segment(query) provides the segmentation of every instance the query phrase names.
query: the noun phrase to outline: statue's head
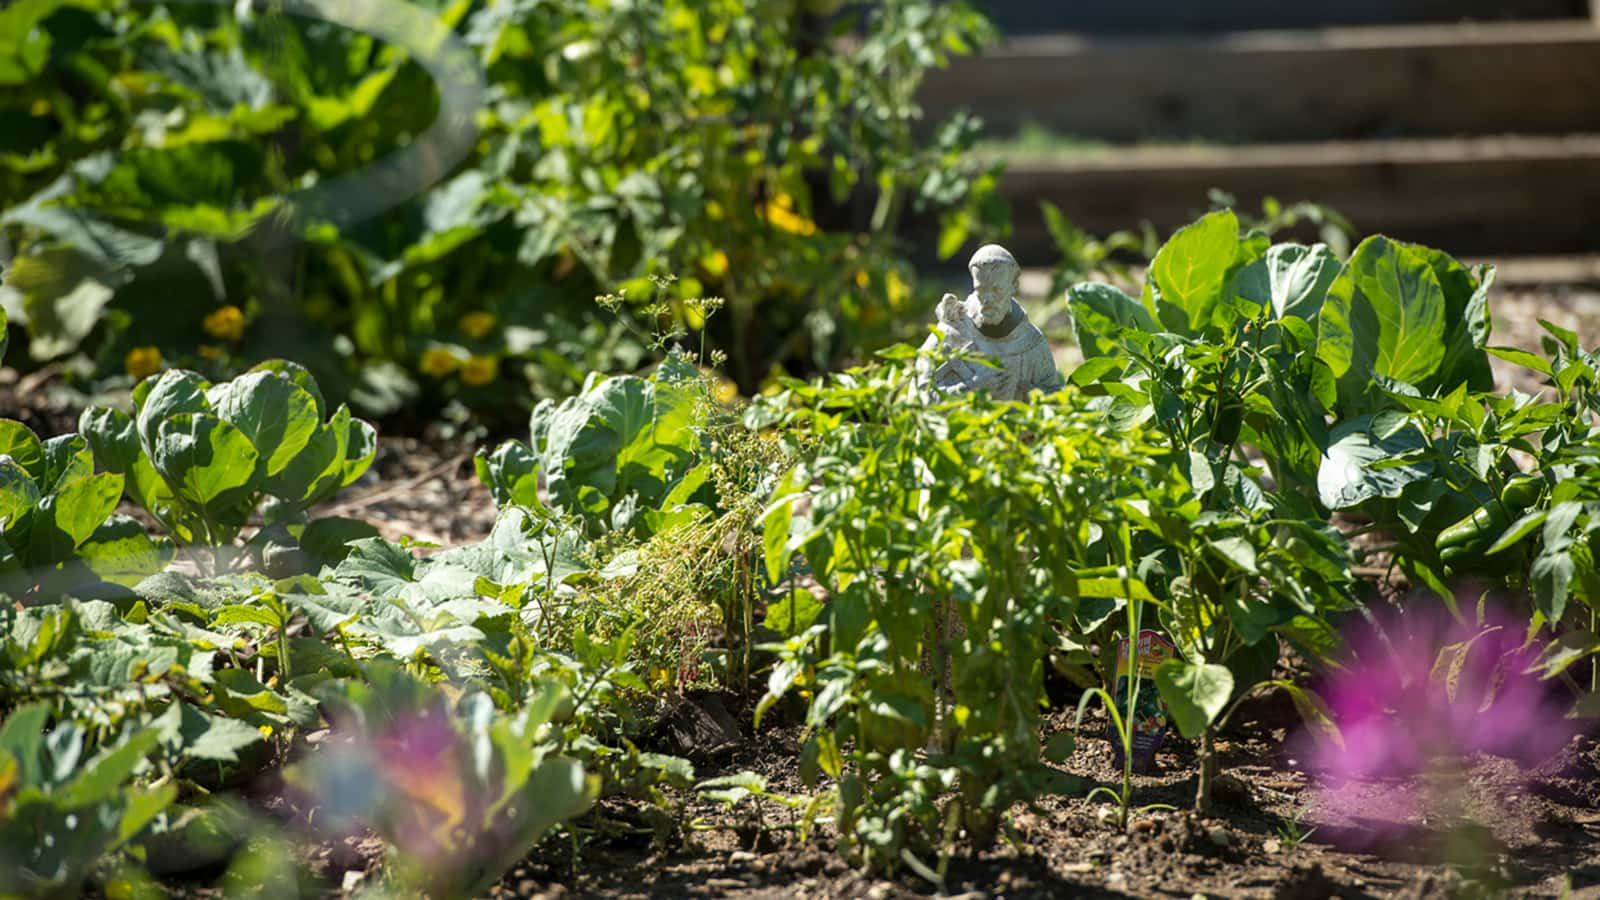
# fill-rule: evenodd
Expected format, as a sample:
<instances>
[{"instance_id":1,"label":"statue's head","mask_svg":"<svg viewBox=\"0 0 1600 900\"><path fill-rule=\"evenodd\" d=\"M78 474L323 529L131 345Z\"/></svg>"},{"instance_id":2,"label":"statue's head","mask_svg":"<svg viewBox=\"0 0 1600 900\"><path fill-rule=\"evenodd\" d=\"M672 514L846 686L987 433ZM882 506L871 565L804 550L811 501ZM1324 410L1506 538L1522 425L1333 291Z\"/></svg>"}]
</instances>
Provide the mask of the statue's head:
<instances>
[{"instance_id":1,"label":"statue's head","mask_svg":"<svg viewBox=\"0 0 1600 900\"><path fill-rule=\"evenodd\" d=\"M991 244L981 247L969 261L969 270L973 276L974 294L978 302L978 318L984 324L996 324L1003 320L1010 308L1011 302L1018 292L1020 283L1020 268L1013 256L1000 245Z\"/></svg>"}]
</instances>

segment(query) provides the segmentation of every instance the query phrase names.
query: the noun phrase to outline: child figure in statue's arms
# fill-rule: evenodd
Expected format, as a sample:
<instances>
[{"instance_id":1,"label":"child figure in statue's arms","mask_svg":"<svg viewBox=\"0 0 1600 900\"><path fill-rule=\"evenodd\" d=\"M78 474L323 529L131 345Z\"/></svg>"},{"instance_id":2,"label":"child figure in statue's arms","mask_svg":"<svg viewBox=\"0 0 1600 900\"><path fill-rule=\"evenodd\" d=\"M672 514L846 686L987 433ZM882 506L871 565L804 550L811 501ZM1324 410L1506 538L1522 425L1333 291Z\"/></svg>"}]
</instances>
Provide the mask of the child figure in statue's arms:
<instances>
[{"instance_id":1,"label":"child figure in statue's arms","mask_svg":"<svg viewBox=\"0 0 1600 900\"><path fill-rule=\"evenodd\" d=\"M968 264L975 290L964 300L947 293L939 304L937 316L943 336L930 335L921 350L967 351L989 357L1000 366L994 369L963 360L950 360L935 368L926 364L918 368L923 383L946 395L982 390L1003 401L1024 400L1034 388L1049 394L1064 384L1042 332L1030 322L1016 298L1020 283L1020 268L1010 253L998 245L987 245L979 249Z\"/></svg>"}]
</instances>

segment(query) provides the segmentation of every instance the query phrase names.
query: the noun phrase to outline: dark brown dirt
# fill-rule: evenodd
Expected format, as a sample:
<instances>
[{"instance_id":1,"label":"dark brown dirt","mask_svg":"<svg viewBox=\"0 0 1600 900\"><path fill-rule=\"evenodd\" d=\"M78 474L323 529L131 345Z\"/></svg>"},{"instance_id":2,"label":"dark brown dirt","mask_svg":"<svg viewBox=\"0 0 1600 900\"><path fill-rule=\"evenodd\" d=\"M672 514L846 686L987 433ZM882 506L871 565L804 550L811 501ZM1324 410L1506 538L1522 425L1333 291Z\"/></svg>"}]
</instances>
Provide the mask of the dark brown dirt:
<instances>
[{"instance_id":1,"label":"dark brown dirt","mask_svg":"<svg viewBox=\"0 0 1600 900\"><path fill-rule=\"evenodd\" d=\"M1331 787L1305 771L1283 749L1280 716L1257 717L1218 742L1223 769L1213 816L1190 813L1197 769L1191 745L1169 739L1153 775L1135 777L1134 805L1126 834L1115 828L1112 804L1082 796L1050 797L1013 809L995 847L959 854L951 861L944 891L955 896L1036 897L1085 896L1369 897L1548 896L1600 896L1600 744L1583 737L1540 767L1524 770L1508 760L1480 756L1417 778ZM785 829L797 815L769 807L764 836L751 828L746 815L690 804L687 811L716 827L670 849L656 850L641 836L590 839L575 861L568 846L547 845L506 876L494 897L909 897L936 894L938 887L907 872L890 881L863 875L844 862L826 825L806 843ZM796 776L797 729L778 726L753 735L731 760L702 776L745 770L765 774L777 792L805 793ZM1064 768L1083 780L1084 792L1120 781L1101 723L1086 723L1077 751ZM1070 726L1071 712L1063 710L1050 717L1049 730Z\"/></svg>"}]
</instances>

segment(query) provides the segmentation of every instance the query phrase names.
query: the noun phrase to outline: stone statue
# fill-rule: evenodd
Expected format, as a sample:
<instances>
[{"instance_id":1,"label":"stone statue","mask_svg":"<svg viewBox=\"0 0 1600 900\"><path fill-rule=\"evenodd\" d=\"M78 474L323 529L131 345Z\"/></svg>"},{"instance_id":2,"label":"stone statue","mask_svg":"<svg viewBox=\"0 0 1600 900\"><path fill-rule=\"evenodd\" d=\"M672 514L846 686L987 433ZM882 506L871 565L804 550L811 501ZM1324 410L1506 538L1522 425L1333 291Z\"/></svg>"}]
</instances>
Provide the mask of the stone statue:
<instances>
[{"instance_id":1,"label":"stone statue","mask_svg":"<svg viewBox=\"0 0 1600 900\"><path fill-rule=\"evenodd\" d=\"M1024 400L1034 388L1049 394L1064 384L1042 332L1030 322L1016 298L1022 271L1013 256L1001 246L991 244L978 249L969 264L975 290L964 300L945 293L936 313L941 334L930 335L921 348L925 353L943 348L946 352L965 351L991 358L1000 368L990 368L968 360L954 359L935 366L926 357L919 367L919 382L947 395L983 390L1002 401Z\"/></svg>"}]
</instances>

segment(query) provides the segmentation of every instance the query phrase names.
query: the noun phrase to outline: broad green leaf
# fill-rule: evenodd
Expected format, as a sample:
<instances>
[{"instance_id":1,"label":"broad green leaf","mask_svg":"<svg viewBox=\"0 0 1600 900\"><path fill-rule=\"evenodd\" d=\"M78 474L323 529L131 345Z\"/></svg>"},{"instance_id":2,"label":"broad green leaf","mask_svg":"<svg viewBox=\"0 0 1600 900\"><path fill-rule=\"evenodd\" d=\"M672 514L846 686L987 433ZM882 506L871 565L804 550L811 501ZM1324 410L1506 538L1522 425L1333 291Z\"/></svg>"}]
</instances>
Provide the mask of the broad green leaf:
<instances>
[{"instance_id":1,"label":"broad green leaf","mask_svg":"<svg viewBox=\"0 0 1600 900\"><path fill-rule=\"evenodd\" d=\"M0 419L0 456L8 456L34 480L40 482L39 487L43 490L49 487L42 483L45 472L45 461L43 445L30 429L20 422L9 419Z\"/></svg>"},{"instance_id":2,"label":"broad green leaf","mask_svg":"<svg viewBox=\"0 0 1600 900\"><path fill-rule=\"evenodd\" d=\"M12 711L0 728L0 753L8 753L16 762L20 772L20 783L25 786L44 786L44 761L43 756L46 726L50 717L49 708L45 703L24 705Z\"/></svg>"},{"instance_id":3,"label":"broad green leaf","mask_svg":"<svg viewBox=\"0 0 1600 900\"><path fill-rule=\"evenodd\" d=\"M1431 248L1412 245L1411 249L1428 261L1444 293L1445 301L1444 354L1437 374L1433 379L1416 383L1426 393L1447 393L1463 385L1473 391L1488 391L1494 388L1493 376L1485 350L1492 324L1488 304L1488 294L1495 280L1496 271L1493 266L1481 266L1471 271L1448 254Z\"/></svg>"},{"instance_id":4,"label":"broad green leaf","mask_svg":"<svg viewBox=\"0 0 1600 900\"><path fill-rule=\"evenodd\" d=\"M350 430L350 415L347 407L341 405L327 423L321 424L301 452L279 473L264 480L263 486L266 492L302 507L332 492L342 478L345 456Z\"/></svg>"},{"instance_id":5,"label":"broad green leaf","mask_svg":"<svg viewBox=\"0 0 1600 900\"><path fill-rule=\"evenodd\" d=\"M1363 241L1330 288L1319 317L1317 356L1337 378L1339 402L1346 411L1360 408L1376 374L1411 385L1421 385L1437 372L1445 356L1447 299L1428 258L1419 249L1376 235Z\"/></svg>"},{"instance_id":6,"label":"broad green leaf","mask_svg":"<svg viewBox=\"0 0 1600 900\"><path fill-rule=\"evenodd\" d=\"M306 525L299 537L300 546L309 554L316 565L335 566L349 555L351 545L354 541L377 538L379 534L375 526L363 520L340 517L325 517L316 519Z\"/></svg>"},{"instance_id":7,"label":"broad green leaf","mask_svg":"<svg viewBox=\"0 0 1600 900\"><path fill-rule=\"evenodd\" d=\"M503 443L491 453L481 448L474 458L474 466L479 479L489 490L497 506L517 505L533 509L541 509L538 493L538 459L526 445L519 441L511 440Z\"/></svg>"},{"instance_id":8,"label":"broad green leaf","mask_svg":"<svg viewBox=\"0 0 1600 900\"><path fill-rule=\"evenodd\" d=\"M253 372L213 387L207 393L207 398L216 415L235 427L249 439L257 453L262 477L276 476L306 447L320 423L314 398L287 378L271 372Z\"/></svg>"},{"instance_id":9,"label":"broad green leaf","mask_svg":"<svg viewBox=\"0 0 1600 900\"><path fill-rule=\"evenodd\" d=\"M104 310L116 294L111 287L92 277L83 277L69 290L33 291L24 294L24 306L29 322L29 355L38 360L52 359L74 352L102 321ZM66 272L67 278L76 273Z\"/></svg>"},{"instance_id":10,"label":"broad green leaf","mask_svg":"<svg viewBox=\"0 0 1600 900\"><path fill-rule=\"evenodd\" d=\"M1240 571L1251 574L1258 574L1255 547L1245 538L1234 536L1215 539L1207 542L1206 547Z\"/></svg>"},{"instance_id":11,"label":"broad green leaf","mask_svg":"<svg viewBox=\"0 0 1600 900\"><path fill-rule=\"evenodd\" d=\"M1183 737L1196 738L1217 719L1225 707L1234 691L1234 677L1225 666L1213 664L1194 664L1182 659L1170 659L1158 666L1155 673L1155 682Z\"/></svg>"},{"instance_id":12,"label":"broad green leaf","mask_svg":"<svg viewBox=\"0 0 1600 900\"><path fill-rule=\"evenodd\" d=\"M345 487L351 485L365 473L375 459L377 447L377 434L372 425L362 419L352 418L350 422L344 459L342 465L338 487Z\"/></svg>"},{"instance_id":13,"label":"broad green leaf","mask_svg":"<svg viewBox=\"0 0 1600 900\"><path fill-rule=\"evenodd\" d=\"M118 793L138 765L146 758L159 742L159 735L156 729L145 729L135 734L121 745L101 754L91 761L64 787L61 798L63 804L75 806L99 803L110 799Z\"/></svg>"},{"instance_id":14,"label":"broad green leaf","mask_svg":"<svg viewBox=\"0 0 1600 900\"><path fill-rule=\"evenodd\" d=\"M381 597L402 596L406 586L416 581L417 563L411 553L397 544L377 538L352 541L347 556L337 567L334 573L336 579L359 586Z\"/></svg>"},{"instance_id":15,"label":"broad green leaf","mask_svg":"<svg viewBox=\"0 0 1600 900\"><path fill-rule=\"evenodd\" d=\"M327 415L325 399L315 379L306 368L295 362L283 359L271 359L258 364L250 369L250 373L269 372L287 379L311 396L315 404L318 421Z\"/></svg>"},{"instance_id":16,"label":"broad green leaf","mask_svg":"<svg viewBox=\"0 0 1600 900\"><path fill-rule=\"evenodd\" d=\"M69 483L93 474L94 470L93 456L86 439L82 435L68 434L54 437L44 442L43 447L44 460L41 474L38 480L42 489L46 492L59 491Z\"/></svg>"},{"instance_id":17,"label":"broad green leaf","mask_svg":"<svg viewBox=\"0 0 1600 900\"><path fill-rule=\"evenodd\" d=\"M128 475L142 451L133 419L122 411L107 407L88 407L79 417L78 430L87 441L95 458L106 470L119 474Z\"/></svg>"},{"instance_id":18,"label":"broad green leaf","mask_svg":"<svg viewBox=\"0 0 1600 900\"><path fill-rule=\"evenodd\" d=\"M1160 249L1151 264L1149 277L1160 291L1156 313L1169 330L1191 335L1201 332L1210 322L1214 311L1223 296L1239 247L1239 224L1231 209L1208 214L1196 222L1181 229Z\"/></svg>"},{"instance_id":19,"label":"broad green leaf","mask_svg":"<svg viewBox=\"0 0 1600 900\"><path fill-rule=\"evenodd\" d=\"M175 802L179 785L175 782L168 782L157 787L142 789L129 789L122 794L127 801L117 828L114 844L119 846L135 838L159 815Z\"/></svg>"},{"instance_id":20,"label":"broad green leaf","mask_svg":"<svg viewBox=\"0 0 1600 900\"><path fill-rule=\"evenodd\" d=\"M811 591L801 588L797 588L768 605L763 623L765 627L785 637L793 637L809 629L823 611L824 606Z\"/></svg>"},{"instance_id":21,"label":"broad green leaf","mask_svg":"<svg viewBox=\"0 0 1600 900\"><path fill-rule=\"evenodd\" d=\"M179 497L215 513L235 503L252 487L258 460L256 450L246 435L227 422L212 415L186 413L167 418L159 423L150 461Z\"/></svg>"},{"instance_id":22,"label":"broad green leaf","mask_svg":"<svg viewBox=\"0 0 1600 900\"><path fill-rule=\"evenodd\" d=\"M1330 510L1349 509L1375 497L1398 497L1407 484L1432 475L1432 465L1380 465L1396 456L1417 450L1423 446L1422 435L1409 425L1387 435L1373 434L1374 417L1361 416L1338 424L1330 433L1331 443L1317 473L1319 500Z\"/></svg>"},{"instance_id":23,"label":"broad green leaf","mask_svg":"<svg viewBox=\"0 0 1600 900\"><path fill-rule=\"evenodd\" d=\"M233 764L239 761L238 752L263 741L265 736L256 728L244 721L204 712L186 703L175 702L153 723L161 735L162 743L170 750L192 760L203 760Z\"/></svg>"},{"instance_id":24,"label":"broad green leaf","mask_svg":"<svg viewBox=\"0 0 1600 900\"><path fill-rule=\"evenodd\" d=\"M90 537L114 510L122 495L122 476L111 473L103 473L71 483L60 492L42 497L29 529L28 558L35 567L53 566L71 559L76 548Z\"/></svg>"},{"instance_id":25,"label":"broad green leaf","mask_svg":"<svg viewBox=\"0 0 1600 900\"><path fill-rule=\"evenodd\" d=\"M1240 296L1270 311L1273 319L1295 318L1315 325L1329 288L1343 266L1337 258L1323 243L1308 247L1296 244L1278 244L1270 248L1264 257L1241 271L1236 288Z\"/></svg>"},{"instance_id":26,"label":"broad green leaf","mask_svg":"<svg viewBox=\"0 0 1600 900\"><path fill-rule=\"evenodd\" d=\"M139 386L144 389L142 401L139 392L135 393L137 411L135 417L137 432L147 455L155 458L158 445L157 435L160 425L169 418L182 414L199 414L212 412L205 395L210 384L196 372L174 369L162 373L152 381L148 379Z\"/></svg>"},{"instance_id":27,"label":"broad green leaf","mask_svg":"<svg viewBox=\"0 0 1600 900\"><path fill-rule=\"evenodd\" d=\"M40 501L40 491L32 477L18 464L8 458L0 457L0 533L15 534L30 521Z\"/></svg>"},{"instance_id":28,"label":"broad green leaf","mask_svg":"<svg viewBox=\"0 0 1600 900\"><path fill-rule=\"evenodd\" d=\"M150 576L164 570L173 560L175 551L170 542L157 540L151 537L140 522L130 517L114 515L97 529L93 535L77 549L77 554L94 574L103 580L131 588Z\"/></svg>"},{"instance_id":29,"label":"broad green leaf","mask_svg":"<svg viewBox=\"0 0 1600 900\"><path fill-rule=\"evenodd\" d=\"M1565 611L1575 570L1574 562L1569 548L1547 548L1534 559L1530 572L1536 608L1552 623L1559 623Z\"/></svg>"},{"instance_id":30,"label":"broad green leaf","mask_svg":"<svg viewBox=\"0 0 1600 900\"><path fill-rule=\"evenodd\" d=\"M1130 330L1146 334L1153 334L1161 330L1149 310L1114 286L1101 283L1090 282L1073 285L1065 292L1075 340L1086 359L1120 354L1124 333Z\"/></svg>"},{"instance_id":31,"label":"broad green leaf","mask_svg":"<svg viewBox=\"0 0 1600 900\"><path fill-rule=\"evenodd\" d=\"M50 30L41 26L44 20L62 4L61 0L19 0L0 12L0 85L24 85L43 72L50 56L52 41Z\"/></svg>"}]
</instances>

